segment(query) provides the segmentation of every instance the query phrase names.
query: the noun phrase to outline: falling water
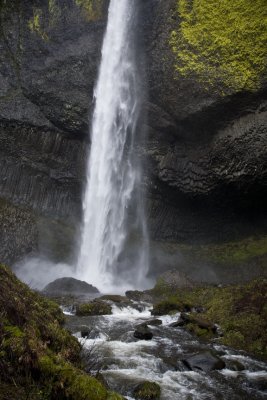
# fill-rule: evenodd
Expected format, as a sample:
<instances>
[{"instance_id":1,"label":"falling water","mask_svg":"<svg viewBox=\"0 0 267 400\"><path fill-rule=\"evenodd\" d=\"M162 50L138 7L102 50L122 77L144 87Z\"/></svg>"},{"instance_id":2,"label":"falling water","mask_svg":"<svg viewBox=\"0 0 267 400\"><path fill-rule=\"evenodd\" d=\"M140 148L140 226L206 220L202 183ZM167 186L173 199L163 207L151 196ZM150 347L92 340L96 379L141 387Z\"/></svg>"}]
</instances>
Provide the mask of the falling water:
<instances>
[{"instance_id":1,"label":"falling water","mask_svg":"<svg viewBox=\"0 0 267 400\"><path fill-rule=\"evenodd\" d=\"M91 140L91 150L88 163L87 176L87 185L84 200L84 222L81 247L78 263L78 276L96 285L101 291L115 290L122 290L129 287L143 288L145 284L144 277L147 271L147 240L146 229L140 185L140 164L134 156L135 149L134 145L140 112L140 97L136 57L134 53L134 36L135 0L111 0L109 8L108 22L102 50L102 57L97 85L95 91L95 108L93 118Z\"/></svg>"}]
</instances>

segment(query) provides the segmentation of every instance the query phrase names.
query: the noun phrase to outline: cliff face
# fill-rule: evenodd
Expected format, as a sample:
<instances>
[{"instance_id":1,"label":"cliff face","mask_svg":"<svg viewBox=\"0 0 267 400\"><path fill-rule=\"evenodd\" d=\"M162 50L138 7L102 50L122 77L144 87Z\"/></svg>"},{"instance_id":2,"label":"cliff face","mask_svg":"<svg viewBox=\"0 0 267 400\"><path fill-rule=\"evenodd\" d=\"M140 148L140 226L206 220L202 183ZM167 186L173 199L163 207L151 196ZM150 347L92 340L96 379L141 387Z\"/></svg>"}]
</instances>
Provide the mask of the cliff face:
<instances>
[{"instance_id":1,"label":"cliff face","mask_svg":"<svg viewBox=\"0 0 267 400\"><path fill-rule=\"evenodd\" d=\"M266 73L261 75L259 87L251 90L234 86L221 81L221 77L215 76L211 86L205 76L200 77L192 72L184 76L175 69L177 58L170 43L174 33L178 31L183 21L176 8L186 2L174 0L154 0L153 5L153 12L149 13L151 2L145 2L143 15L150 16L142 21L145 30L149 95L147 104L148 114L148 123L147 160L154 185L149 187L152 240L161 241L161 250L155 245L155 265L162 262L170 266L179 264L183 270L194 270L200 279L210 277L211 281L217 276L219 280L236 279L254 269L256 273L266 271L266 234L267 222L266 218L267 172L267 96ZM256 236L265 238L256 251L246 252L250 241ZM227 262L222 254L229 254ZM225 20L225 31L228 24ZM233 256L238 253L239 259Z\"/></svg>"},{"instance_id":2,"label":"cliff face","mask_svg":"<svg viewBox=\"0 0 267 400\"><path fill-rule=\"evenodd\" d=\"M137 0L140 10L138 31L140 48L146 57L140 61L145 65L144 90L148 92L144 105L146 136L140 141L138 151L145 164L145 184L148 195L149 228L152 241L152 267L154 271L178 265L186 271L190 270L201 279L202 274L211 269L210 279L234 279L233 268L237 276L245 270L257 273L266 271L266 241L267 223L265 206L267 196L266 181L266 138L267 100L266 77L262 76L259 87L253 90L228 86L215 76L212 85L207 87L196 74L182 75L176 70L177 58L170 41L173 32L179 30L182 21L177 9L177 0ZM16 219L10 217L2 234L11 247L7 253L5 247L1 251L0 256L3 261L10 262L31 250L40 247L40 236L55 240L53 253L59 258L68 253L76 231L73 222L79 220L81 205L81 189L84 176L88 122L92 106L92 96L105 26L108 1L36 1L25 3L18 1L12 5L1 2L1 54L0 75L2 83L0 97L0 194L10 215L21 214L31 228L29 238L15 230ZM230 255L226 260L224 254Z\"/></svg>"},{"instance_id":3,"label":"cliff face","mask_svg":"<svg viewBox=\"0 0 267 400\"><path fill-rule=\"evenodd\" d=\"M8 242L8 247L2 246L0 253L0 260L11 263L24 254L41 247L46 251L50 251L60 259L65 252L65 259L72 251L73 235L78 234L74 227L70 228L80 218L82 183L84 176L88 131L88 118L92 104L92 97L100 56L102 39L106 23L107 1L35 1L25 2L19 0L12 2L1 1L0 60L0 194L6 211L0 214L2 242ZM20 218L27 222L27 229L20 226ZM48 241L53 242L53 246L43 244Z\"/></svg>"}]
</instances>

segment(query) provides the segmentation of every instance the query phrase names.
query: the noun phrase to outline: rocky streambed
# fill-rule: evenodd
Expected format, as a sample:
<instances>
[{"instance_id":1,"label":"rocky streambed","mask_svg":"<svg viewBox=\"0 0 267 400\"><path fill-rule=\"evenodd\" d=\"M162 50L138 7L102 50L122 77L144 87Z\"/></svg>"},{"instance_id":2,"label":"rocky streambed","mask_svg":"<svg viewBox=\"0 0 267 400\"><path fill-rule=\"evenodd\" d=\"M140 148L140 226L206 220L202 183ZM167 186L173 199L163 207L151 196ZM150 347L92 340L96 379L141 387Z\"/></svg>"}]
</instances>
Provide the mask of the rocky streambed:
<instances>
[{"instance_id":1,"label":"rocky streambed","mask_svg":"<svg viewBox=\"0 0 267 400\"><path fill-rule=\"evenodd\" d=\"M142 399L181 400L200 400L212 399L241 400L264 399L267 395L267 364L252 358L244 352L234 350L218 344L216 339L209 342L200 340L176 323L180 317L180 313L174 312L170 315L152 316L151 311L152 305L144 302L131 300L123 301L116 297L111 300L106 296L103 301L111 307L109 315L75 315L75 309L65 307L64 311L67 316L67 328L82 342L84 357L88 371L99 376L111 390L115 390L130 400L137 398ZM154 389L160 387L160 391L153 390L142 393L139 389L141 384L148 381L156 383Z\"/></svg>"}]
</instances>

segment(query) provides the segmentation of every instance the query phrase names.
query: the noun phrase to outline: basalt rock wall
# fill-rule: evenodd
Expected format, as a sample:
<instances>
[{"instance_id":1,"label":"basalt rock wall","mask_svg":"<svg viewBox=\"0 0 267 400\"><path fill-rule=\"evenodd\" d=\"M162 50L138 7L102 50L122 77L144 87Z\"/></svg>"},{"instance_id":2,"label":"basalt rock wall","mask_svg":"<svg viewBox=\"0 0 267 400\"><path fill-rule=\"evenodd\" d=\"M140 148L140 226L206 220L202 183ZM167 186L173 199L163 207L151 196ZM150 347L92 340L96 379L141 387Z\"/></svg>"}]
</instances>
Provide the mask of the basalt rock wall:
<instances>
[{"instance_id":1,"label":"basalt rock wall","mask_svg":"<svg viewBox=\"0 0 267 400\"><path fill-rule=\"evenodd\" d=\"M81 210L82 187L85 176L85 162L89 144L88 127L90 120L94 85L96 80L107 13L108 1L36 0L25 2L18 0L10 2L1 0L0 59L0 198L9 204L9 215L13 214L11 230L6 221L7 217L0 212L1 230L5 240L1 247L0 256L3 262L12 263L26 254L42 250L52 257L68 259L73 252L74 236L78 235ZM18 225L28 215L28 235ZM50 244L44 244L45 236ZM65 247L62 239L65 234Z\"/></svg>"}]
</instances>

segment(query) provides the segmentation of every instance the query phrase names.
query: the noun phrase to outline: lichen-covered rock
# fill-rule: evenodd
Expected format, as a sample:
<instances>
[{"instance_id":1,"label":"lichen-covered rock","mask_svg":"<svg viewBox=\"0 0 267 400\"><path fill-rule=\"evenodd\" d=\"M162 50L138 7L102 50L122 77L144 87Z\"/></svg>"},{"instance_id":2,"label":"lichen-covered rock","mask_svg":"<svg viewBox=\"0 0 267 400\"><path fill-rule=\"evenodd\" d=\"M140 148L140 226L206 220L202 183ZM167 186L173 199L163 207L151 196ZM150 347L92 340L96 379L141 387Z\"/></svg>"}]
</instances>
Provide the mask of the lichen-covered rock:
<instances>
[{"instance_id":1,"label":"lichen-covered rock","mask_svg":"<svg viewBox=\"0 0 267 400\"><path fill-rule=\"evenodd\" d=\"M156 383L154 382L146 381L141 383L134 389L134 393L133 394L135 399L138 400L157 400L160 398L161 390L160 386Z\"/></svg>"}]
</instances>

